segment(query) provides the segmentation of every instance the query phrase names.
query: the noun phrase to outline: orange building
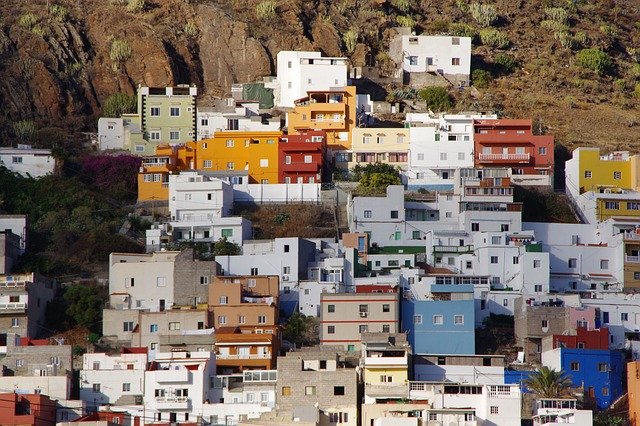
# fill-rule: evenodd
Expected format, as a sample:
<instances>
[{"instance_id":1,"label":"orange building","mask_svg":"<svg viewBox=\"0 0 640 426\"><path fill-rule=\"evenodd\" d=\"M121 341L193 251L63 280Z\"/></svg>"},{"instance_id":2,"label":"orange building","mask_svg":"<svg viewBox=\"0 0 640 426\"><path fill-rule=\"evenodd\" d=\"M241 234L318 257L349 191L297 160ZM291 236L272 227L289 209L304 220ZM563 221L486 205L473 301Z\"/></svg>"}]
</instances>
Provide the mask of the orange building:
<instances>
[{"instance_id":1,"label":"orange building","mask_svg":"<svg viewBox=\"0 0 640 426\"><path fill-rule=\"evenodd\" d=\"M196 154L192 147L185 146L175 146L163 145L156 148L156 155L143 157L138 176L138 201L168 200L168 188L169 174L177 173L181 170L191 169L194 167Z\"/></svg>"},{"instance_id":2,"label":"orange building","mask_svg":"<svg viewBox=\"0 0 640 426\"><path fill-rule=\"evenodd\" d=\"M293 135L312 130L324 130L327 135L327 148L334 151L346 150L351 149L351 133L356 124L356 89L353 85L326 91L309 91L307 97L295 101L295 107L288 115L288 134Z\"/></svg>"},{"instance_id":3,"label":"orange building","mask_svg":"<svg viewBox=\"0 0 640 426\"><path fill-rule=\"evenodd\" d=\"M278 183L278 143L282 133L278 131L222 131L215 133L213 138L206 139L189 143L188 146L193 148L196 153L195 169L206 171L239 170L247 170L249 177L249 183L260 183L271 184Z\"/></svg>"},{"instance_id":4,"label":"orange building","mask_svg":"<svg viewBox=\"0 0 640 426\"><path fill-rule=\"evenodd\" d=\"M640 361L627 362L627 388L628 394L629 416L630 424L635 426L640 424Z\"/></svg>"},{"instance_id":5,"label":"orange building","mask_svg":"<svg viewBox=\"0 0 640 426\"><path fill-rule=\"evenodd\" d=\"M256 333L259 329L251 327L223 327L216 330L215 338L216 364L217 374L231 374L241 372L246 369L253 370L272 370L276 368L276 362L280 346L280 334L276 328L261 330L269 332Z\"/></svg>"},{"instance_id":6,"label":"orange building","mask_svg":"<svg viewBox=\"0 0 640 426\"><path fill-rule=\"evenodd\" d=\"M21 426L28 425L41 426L56 425L56 402L47 396L38 394L26 394L4 393L0 395L0 425L7 426Z\"/></svg>"}]
</instances>

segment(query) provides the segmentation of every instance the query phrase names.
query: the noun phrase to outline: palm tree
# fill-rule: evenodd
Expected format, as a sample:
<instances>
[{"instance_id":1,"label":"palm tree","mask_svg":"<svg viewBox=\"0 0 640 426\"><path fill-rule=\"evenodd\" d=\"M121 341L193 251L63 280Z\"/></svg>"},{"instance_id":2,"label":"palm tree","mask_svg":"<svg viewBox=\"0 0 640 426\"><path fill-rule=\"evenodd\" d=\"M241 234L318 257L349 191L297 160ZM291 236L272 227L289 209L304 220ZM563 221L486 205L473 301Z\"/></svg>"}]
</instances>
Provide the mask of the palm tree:
<instances>
[{"instance_id":1,"label":"palm tree","mask_svg":"<svg viewBox=\"0 0 640 426\"><path fill-rule=\"evenodd\" d=\"M536 372L529 376L530 377L523 382L538 398L561 398L569 395L572 382L569 376L562 370L559 371L543 366Z\"/></svg>"}]
</instances>

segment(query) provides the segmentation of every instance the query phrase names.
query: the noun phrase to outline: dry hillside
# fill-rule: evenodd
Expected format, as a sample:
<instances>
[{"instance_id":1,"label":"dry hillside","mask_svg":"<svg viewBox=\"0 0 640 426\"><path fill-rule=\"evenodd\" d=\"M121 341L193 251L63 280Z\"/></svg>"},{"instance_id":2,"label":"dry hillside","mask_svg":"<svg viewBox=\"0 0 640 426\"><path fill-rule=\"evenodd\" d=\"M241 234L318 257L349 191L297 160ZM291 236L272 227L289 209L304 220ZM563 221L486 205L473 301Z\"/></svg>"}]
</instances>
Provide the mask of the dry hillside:
<instances>
[{"instance_id":1,"label":"dry hillside","mask_svg":"<svg viewBox=\"0 0 640 426\"><path fill-rule=\"evenodd\" d=\"M36 0L7 0L0 2L0 132L7 143L11 138L10 120L33 119L41 126L58 126L79 130L91 130L107 96L115 91L133 92L137 85L197 84L206 95L223 95L231 83L251 81L273 73L275 55L281 49L318 49L329 55L347 55L355 65L374 64L385 66L388 59L385 53L394 26L412 24L417 33L433 34L465 31L479 34L483 26L474 18L470 0ZM509 45L500 49L483 45L477 36L473 56L474 67L492 71L494 79L476 92L455 93L458 109L487 108L515 117L533 117L566 145L585 144L615 148L640 147L640 64L640 2L636 0L494 0L496 19L490 25L508 38ZM600 48L614 60L610 71L601 75L580 66L575 56L582 48ZM503 52L513 56L520 65L509 74L496 68L496 57Z\"/></svg>"}]
</instances>

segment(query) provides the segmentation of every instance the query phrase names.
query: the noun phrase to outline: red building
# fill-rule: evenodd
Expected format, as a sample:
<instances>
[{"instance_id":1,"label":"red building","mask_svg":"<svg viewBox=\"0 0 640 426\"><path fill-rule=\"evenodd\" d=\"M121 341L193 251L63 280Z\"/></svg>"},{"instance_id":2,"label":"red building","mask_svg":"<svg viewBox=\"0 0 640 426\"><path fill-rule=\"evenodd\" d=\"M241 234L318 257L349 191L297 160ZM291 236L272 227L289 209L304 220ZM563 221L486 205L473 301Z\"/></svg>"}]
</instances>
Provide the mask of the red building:
<instances>
[{"instance_id":1,"label":"red building","mask_svg":"<svg viewBox=\"0 0 640 426\"><path fill-rule=\"evenodd\" d=\"M7 426L23 426L27 425L36 426L55 426L56 422L56 402L52 400L47 396L38 394L26 394L4 393L0 395L0 425Z\"/></svg>"},{"instance_id":2,"label":"red building","mask_svg":"<svg viewBox=\"0 0 640 426\"><path fill-rule=\"evenodd\" d=\"M326 135L325 131L309 130L296 135L284 135L280 138L278 146L279 164L279 175L278 179L279 183L318 183L322 182L322 177L324 161L324 156L326 144Z\"/></svg>"},{"instance_id":3,"label":"red building","mask_svg":"<svg viewBox=\"0 0 640 426\"><path fill-rule=\"evenodd\" d=\"M474 120L474 159L476 167L510 167L513 175L552 175L554 168L554 137L550 135L534 135L532 131L532 120L494 119Z\"/></svg>"},{"instance_id":4,"label":"red building","mask_svg":"<svg viewBox=\"0 0 640 426\"><path fill-rule=\"evenodd\" d=\"M553 348L556 349L561 347L571 349L594 349L609 350L609 333L607 328L588 330L585 328L576 328L576 335L553 335Z\"/></svg>"}]
</instances>

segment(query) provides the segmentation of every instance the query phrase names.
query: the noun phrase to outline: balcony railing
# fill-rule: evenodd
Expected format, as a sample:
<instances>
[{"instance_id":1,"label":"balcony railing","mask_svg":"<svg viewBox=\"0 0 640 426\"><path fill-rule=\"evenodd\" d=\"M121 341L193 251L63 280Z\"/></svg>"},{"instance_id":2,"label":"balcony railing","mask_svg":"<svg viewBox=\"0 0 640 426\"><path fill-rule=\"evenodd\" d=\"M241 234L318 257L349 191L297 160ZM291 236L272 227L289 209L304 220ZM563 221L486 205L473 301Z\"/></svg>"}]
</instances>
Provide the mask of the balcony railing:
<instances>
[{"instance_id":1,"label":"balcony railing","mask_svg":"<svg viewBox=\"0 0 640 426\"><path fill-rule=\"evenodd\" d=\"M625 232L624 235L624 239L627 240L633 240L640 241L640 234L633 232Z\"/></svg>"},{"instance_id":2,"label":"balcony railing","mask_svg":"<svg viewBox=\"0 0 640 426\"><path fill-rule=\"evenodd\" d=\"M530 161L530 153L520 154L511 153L513 154L507 154L501 153L503 154L479 154L479 160L482 161Z\"/></svg>"},{"instance_id":3,"label":"balcony railing","mask_svg":"<svg viewBox=\"0 0 640 426\"><path fill-rule=\"evenodd\" d=\"M629 255L625 255L625 261L631 263L640 263L640 256L636 255L637 256Z\"/></svg>"},{"instance_id":4,"label":"balcony railing","mask_svg":"<svg viewBox=\"0 0 640 426\"><path fill-rule=\"evenodd\" d=\"M216 355L216 359L237 360L241 360L248 359L246 360L255 359L270 359L272 355L268 354L220 354Z\"/></svg>"},{"instance_id":5,"label":"balcony railing","mask_svg":"<svg viewBox=\"0 0 640 426\"><path fill-rule=\"evenodd\" d=\"M14 288L23 288L27 285L25 281L1 281L0 284L0 288L5 289L5 288L9 289Z\"/></svg>"},{"instance_id":6,"label":"balcony railing","mask_svg":"<svg viewBox=\"0 0 640 426\"><path fill-rule=\"evenodd\" d=\"M185 410L189 409L189 405L190 401L188 397L180 396L165 396L161 397L155 397L156 408L159 410Z\"/></svg>"},{"instance_id":7,"label":"balcony railing","mask_svg":"<svg viewBox=\"0 0 640 426\"><path fill-rule=\"evenodd\" d=\"M434 252L455 253L468 253L473 252L475 246L471 245L456 246L450 245L440 245L438 246L434 246L433 249Z\"/></svg>"},{"instance_id":8,"label":"balcony railing","mask_svg":"<svg viewBox=\"0 0 640 426\"><path fill-rule=\"evenodd\" d=\"M386 357L366 357L364 362L365 366L378 366L393 365L404 366L408 364L407 358L403 356L404 357Z\"/></svg>"},{"instance_id":9,"label":"balcony railing","mask_svg":"<svg viewBox=\"0 0 640 426\"><path fill-rule=\"evenodd\" d=\"M27 303L23 302L16 302L14 303L0 303L0 310L23 310L27 309Z\"/></svg>"}]
</instances>

